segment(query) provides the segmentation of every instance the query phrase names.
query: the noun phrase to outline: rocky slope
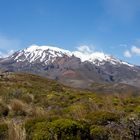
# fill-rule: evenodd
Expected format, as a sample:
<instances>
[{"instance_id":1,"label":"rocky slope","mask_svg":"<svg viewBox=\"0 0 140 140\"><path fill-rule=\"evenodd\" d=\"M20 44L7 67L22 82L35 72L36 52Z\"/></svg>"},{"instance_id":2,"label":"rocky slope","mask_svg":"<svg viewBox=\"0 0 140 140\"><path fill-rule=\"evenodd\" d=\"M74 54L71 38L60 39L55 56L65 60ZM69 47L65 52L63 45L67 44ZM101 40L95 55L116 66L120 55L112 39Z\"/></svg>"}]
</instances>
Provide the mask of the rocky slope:
<instances>
[{"instance_id":1,"label":"rocky slope","mask_svg":"<svg viewBox=\"0 0 140 140\"><path fill-rule=\"evenodd\" d=\"M111 83L116 84L120 83L127 84L133 86L140 87L140 68L138 67L122 61L111 56L100 52L91 52L89 53L77 51L71 52L67 50L61 49L56 47L46 46L39 46L33 45L28 48L21 50L6 58L0 60L0 67L9 71L20 72L27 72L36 74L44 76L53 79L57 80L65 84L73 87L86 88L92 88L93 83Z\"/></svg>"}]
</instances>

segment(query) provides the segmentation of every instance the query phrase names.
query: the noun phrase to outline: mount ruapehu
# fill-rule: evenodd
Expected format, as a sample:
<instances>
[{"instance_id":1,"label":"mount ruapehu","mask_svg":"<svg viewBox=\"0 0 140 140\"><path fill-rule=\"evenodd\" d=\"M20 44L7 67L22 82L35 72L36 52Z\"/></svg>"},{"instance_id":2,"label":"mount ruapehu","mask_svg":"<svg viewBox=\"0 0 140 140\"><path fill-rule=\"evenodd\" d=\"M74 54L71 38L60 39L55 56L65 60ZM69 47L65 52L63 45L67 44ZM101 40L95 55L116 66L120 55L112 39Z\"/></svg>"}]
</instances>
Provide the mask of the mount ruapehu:
<instances>
[{"instance_id":1,"label":"mount ruapehu","mask_svg":"<svg viewBox=\"0 0 140 140\"><path fill-rule=\"evenodd\" d=\"M136 89L140 87L140 69L139 67L120 60L112 56L105 54L101 52L94 52L90 53L75 51L73 52L55 47L47 46L41 46L33 45L25 49L18 51L11 55L5 58L1 58L0 61L0 68L6 70L6 71L17 72L25 72L39 75L44 76L51 79L54 79L66 85L78 88L89 89L91 89L95 87L93 86L99 84L103 87L107 85L108 85L108 89L110 88L119 86L120 84L127 87L127 86L136 88Z\"/></svg>"}]
</instances>

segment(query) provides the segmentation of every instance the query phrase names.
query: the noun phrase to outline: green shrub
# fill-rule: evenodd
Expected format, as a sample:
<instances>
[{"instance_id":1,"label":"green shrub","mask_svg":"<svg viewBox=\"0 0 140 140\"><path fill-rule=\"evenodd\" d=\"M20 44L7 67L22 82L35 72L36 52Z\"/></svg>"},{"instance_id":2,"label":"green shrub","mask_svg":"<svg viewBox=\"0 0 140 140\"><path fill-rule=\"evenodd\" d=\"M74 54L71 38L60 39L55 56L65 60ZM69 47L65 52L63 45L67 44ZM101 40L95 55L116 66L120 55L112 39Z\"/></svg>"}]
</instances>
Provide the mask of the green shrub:
<instances>
[{"instance_id":1,"label":"green shrub","mask_svg":"<svg viewBox=\"0 0 140 140\"><path fill-rule=\"evenodd\" d=\"M77 103L78 104L74 104L70 106L69 106L68 110L71 115L74 119L78 120L82 119L80 120L84 119L87 113L87 109L85 104Z\"/></svg>"},{"instance_id":2,"label":"green shrub","mask_svg":"<svg viewBox=\"0 0 140 140\"><path fill-rule=\"evenodd\" d=\"M58 83L52 83L50 87L50 91L63 92L63 90L62 86Z\"/></svg>"},{"instance_id":3,"label":"green shrub","mask_svg":"<svg viewBox=\"0 0 140 140\"><path fill-rule=\"evenodd\" d=\"M46 120L45 122L39 122L34 125L33 129L29 135L30 139L35 140L49 140L53 139L53 137L51 133L49 131Z\"/></svg>"},{"instance_id":4,"label":"green shrub","mask_svg":"<svg viewBox=\"0 0 140 140\"><path fill-rule=\"evenodd\" d=\"M140 115L140 106L136 106L134 109L134 112L139 115Z\"/></svg>"},{"instance_id":5,"label":"green shrub","mask_svg":"<svg viewBox=\"0 0 140 140\"><path fill-rule=\"evenodd\" d=\"M26 121L24 126L26 131L27 137L28 140L31 140L33 136L32 136L35 129L35 125L38 123L43 122L45 122L45 119L43 118L32 118L34 119L29 119Z\"/></svg>"},{"instance_id":6,"label":"green shrub","mask_svg":"<svg viewBox=\"0 0 140 140\"><path fill-rule=\"evenodd\" d=\"M1 124L0 125L0 140L4 140L8 138L8 128L7 124L3 123Z\"/></svg>"},{"instance_id":7,"label":"green shrub","mask_svg":"<svg viewBox=\"0 0 140 140\"><path fill-rule=\"evenodd\" d=\"M67 119L59 119L51 122L43 121L39 121L35 122L35 120L30 121L26 122L25 127L27 135L27 139L31 140L55 140L53 139L62 140L78 140L87 138L85 136L84 130L81 124L75 121Z\"/></svg>"},{"instance_id":8,"label":"green shrub","mask_svg":"<svg viewBox=\"0 0 140 140\"><path fill-rule=\"evenodd\" d=\"M105 125L106 125L111 122L117 122L119 120L119 116L117 114L110 112L101 111L99 112L95 112L87 115L87 120L89 120L89 122L93 123L91 124Z\"/></svg>"},{"instance_id":9,"label":"green shrub","mask_svg":"<svg viewBox=\"0 0 140 140\"><path fill-rule=\"evenodd\" d=\"M108 138L107 134L107 130L102 126L97 126L95 125L91 127L90 132L91 137L95 140L107 140Z\"/></svg>"},{"instance_id":10,"label":"green shrub","mask_svg":"<svg viewBox=\"0 0 140 140\"><path fill-rule=\"evenodd\" d=\"M72 140L76 138L76 137L80 137L80 135L82 131L83 130L81 125L77 122L72 120L64 119L59 119L57 120L56 120L52 122L48 123L48 127L50 132L55 136L58 138L56 139L67 140Z\"/></svg>"},{"instance_id":11,"label":"green shrub","mask_svg":"<svg viewBox=\"0 0 140 140\"><path fill-rule=\"evenodd\" d=\"M126 106L124 109L124 110L126 113L130 113L134 111L134 107L132 106Z\"/></svg>"},{"instance_id":12,"label":"green shrub","mask_svg":"<svg viewBox=\"0 0 140 140\"><path fill-rule=\"evenodd\" d=\"M113 97L112 102L114 105L119 105L120 101L118 98L114 98Z\"/></svg>"},{"instance_id":13,"label":"green shrub","mask_svg":"<svg viewBox=\"0 0 140 140\"><path fill-rule=\"evenodd\" d=\"M140 103L139 102L136 98L130 97L128 98L125 98L123 101L124 105L130 104L128 105L132 104Z\"/></svg>"}]
</instances>

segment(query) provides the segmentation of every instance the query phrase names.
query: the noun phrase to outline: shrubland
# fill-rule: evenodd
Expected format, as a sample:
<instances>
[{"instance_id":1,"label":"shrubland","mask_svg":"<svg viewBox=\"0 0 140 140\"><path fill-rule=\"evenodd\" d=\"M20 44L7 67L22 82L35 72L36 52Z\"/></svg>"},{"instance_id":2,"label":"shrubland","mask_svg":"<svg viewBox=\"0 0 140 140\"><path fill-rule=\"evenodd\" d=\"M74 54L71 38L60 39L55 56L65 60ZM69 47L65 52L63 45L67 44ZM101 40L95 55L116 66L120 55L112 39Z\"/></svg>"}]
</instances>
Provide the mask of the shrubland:
<instances>
[{"instance_id":1,"label":"shrubland","mask_svg":"<svg viewBox=\"0 0 140 140\"><path fill-rule=\"evenodd\" d=\"M97 92L70 88L59 83L55 81L46 79L39 76L28 74L11 73L6 77L0 78L0 140L67 140L140 140L140 94L138 93L122 93L102 94Z\"/></svg>"}]
</instances>

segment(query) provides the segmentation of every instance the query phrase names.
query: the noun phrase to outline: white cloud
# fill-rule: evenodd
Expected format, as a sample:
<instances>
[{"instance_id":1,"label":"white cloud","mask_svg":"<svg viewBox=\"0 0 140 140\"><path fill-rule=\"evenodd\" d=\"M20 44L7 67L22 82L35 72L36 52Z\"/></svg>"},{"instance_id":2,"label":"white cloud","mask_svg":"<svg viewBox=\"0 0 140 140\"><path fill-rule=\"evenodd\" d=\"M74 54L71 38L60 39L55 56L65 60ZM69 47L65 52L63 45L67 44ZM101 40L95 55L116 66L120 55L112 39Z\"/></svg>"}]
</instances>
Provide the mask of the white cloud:
<instances>
[{"instance_id":1,"label":"white cloud","mask_svg":"<svg viewBox=\"0 0 140 140\"><path fill-rule=\"evenodd\" d=\"M93 51L93 47L91 46L86 45L82 45L78 47L77 46L77 50L82 53L87 54L91 54Z\"/></svg>"},{"instance_id":2,"label":"white cloud","mask_svg":"<svg viewBox=\"0 0 140 140\"><path fill-rule=\"evenodd\" d=\"M133 56L140 56L140 48L136 46L133 45L130 50L126 50L124 53L125 58L126 57L130 57L129 58Z\"/></svg>"},{"instance_id":3,"label":"white cloud","mask_svg":"<svg viewBox=\"0 0 140 140\"><path fill-rule=\"evenodd\" d=\"M13 50L9 50L11 51L5 51L7 52L0 51L0 58L4 58L9 56L13 54L15 51Z\"/></svg>"},{"instance_id":4,"label":"white cloud","mask_svg":"<svg viewBox=\"0 0 140 140\"><path fill-rule=\"evenodd\" d=\"M12 48L17 49L18 49L20 45L21 42L20 41L16 39L12 39L7 37L0 34L0 49L7 50L14 49Z\"/></svg>"},{"instance_id":5,"label":"white cloud","mask_svg":"<svg viewBox=\"0 0 140 140\"><path fill-rule=\"evenodd\" d=\"M9 38L1 34L0 35L0 57L6 57L14 53L15 51L20 49L21 44L20 40L11 38Z\"/></svg>"},{"instance_id":6,"label":"white cloud","mask_svg":"<svg viewBox=\"0 0 140 140\"><path fill-rule=\"evenodd\" d=\"M140 56L140 48L136 47L137 46L132 46L131 51L132 54Z\"/></svg>"},{"instance_id":7,"label":"white cloud","mask_svg":"<svg viewBox=\"0 0 140 140\"><path fill-rule=\"evenodd\" d=\"M132 53L131 55L130 51L126 50L124 53L124 56L129 58L132 57Z\"/></svg>"}]
</instances>

